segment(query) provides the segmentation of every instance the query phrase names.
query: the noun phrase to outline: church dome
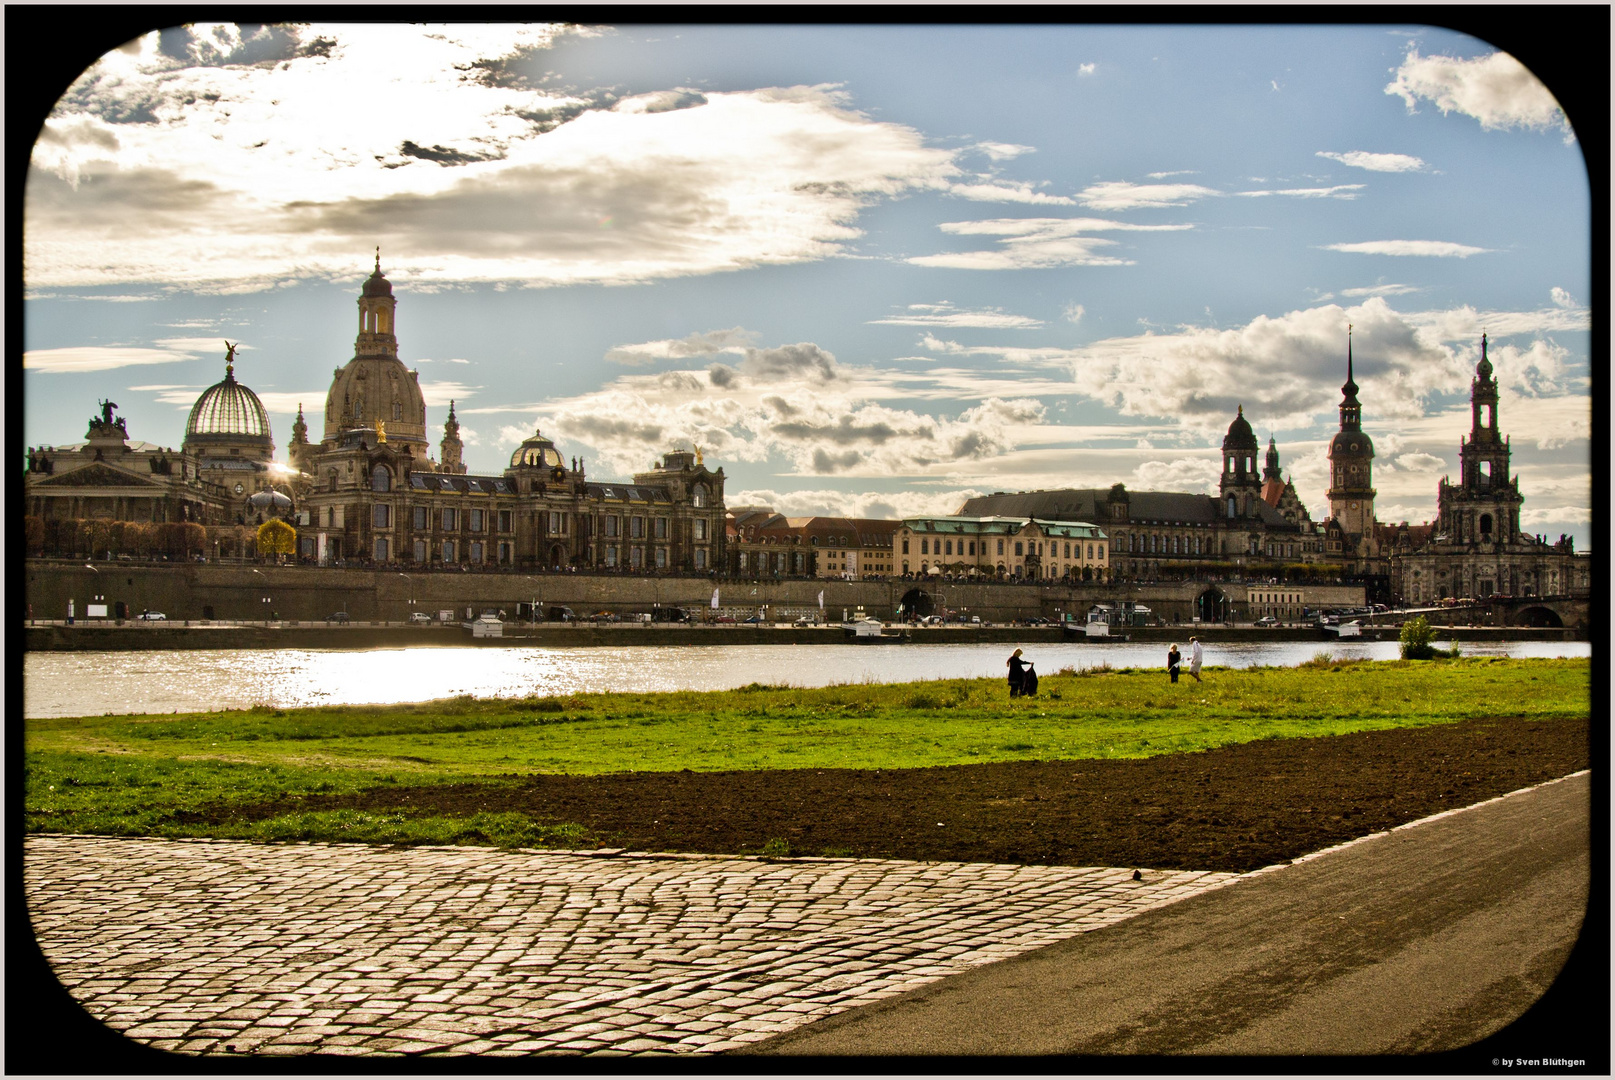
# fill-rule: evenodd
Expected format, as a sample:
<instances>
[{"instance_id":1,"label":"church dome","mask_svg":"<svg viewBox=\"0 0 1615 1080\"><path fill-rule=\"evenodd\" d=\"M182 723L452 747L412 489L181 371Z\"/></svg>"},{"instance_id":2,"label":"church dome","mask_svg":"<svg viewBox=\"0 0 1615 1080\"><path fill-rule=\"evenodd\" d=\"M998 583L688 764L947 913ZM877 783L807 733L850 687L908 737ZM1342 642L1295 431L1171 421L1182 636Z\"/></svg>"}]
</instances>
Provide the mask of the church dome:
<instances>
[{"instance_id":1,"label":"church dome","mask_svg":"<svg viewBox=\"0 0 1615 1080\"><path fill-rule=\"evenodd\" d=\"M535 431L534 435L527 438L512 455L510 462L511 468L528 467L553 467L564 466L564 460L555 448L552 440Z\"/></svg>"},{"instance_id":2,"label":"church dome","mask_svg":"<svg viewBox=\"0 0 1615 1080\"><path fill-rule=\"evenodd\" d=\"M1328 455L1331 460L1346 458L1371 459L1375 456L1372 440L1366 433L1360 430L1344 430L1337 433L1332 439Z\"/></svg>"},{"instance_id":3,"label":"church dome","mask_svg":"<svg viewBox=\"0 0 1615 1080\"><path fill-rule=\"evenodd\" d=\"M1259 449L1259 443L1249 422L1244 417L1241 405L1238 414L1232 423L1223 442L1223 450L1249 450L1254 451Z\"/></svg>"},{"instance_id":4,"label":"church dome","mask_svg":"<svg viewBox=\"0 0 1615 1080\"><path fill-rule=\"evenodd\" d=\"M247 445L260 443L272 452L272 435L267 413L259 398L252 390L235 380L232 363L227 362L226 377L204 391L192 408L186 425L185 442L224 442Z\"/></svg>"},{"instance_id":5,"label":"church dome","mask_svg":"<svg viewBox=\"0 0 1615 1080\"><path fill-rule=\"evenodd\" d=\"M380 269L378 255L378 263L373 273L364 283L362 293L363 297L392 297L392 286Z\"/></svg>"}]
</instances>

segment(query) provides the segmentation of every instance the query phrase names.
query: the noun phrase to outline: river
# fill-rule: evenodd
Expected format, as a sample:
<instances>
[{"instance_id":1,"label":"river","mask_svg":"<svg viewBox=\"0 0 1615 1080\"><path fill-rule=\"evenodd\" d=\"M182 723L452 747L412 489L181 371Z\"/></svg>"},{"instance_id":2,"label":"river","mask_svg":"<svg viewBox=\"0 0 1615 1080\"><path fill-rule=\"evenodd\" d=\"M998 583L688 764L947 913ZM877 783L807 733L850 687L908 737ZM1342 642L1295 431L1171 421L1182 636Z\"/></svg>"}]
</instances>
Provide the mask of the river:
<instances>
[{"instance_id":1,"label":"river","mask_svg":"<svg viewBox=\"0 0 1615 1080\"><path fill-rule=\"evenodd\" d=\"M263 705L282 707L333 704L387 704L431 700L467 694L483 697L516 697L598 691L723 690L753 683L807 686L967 677L1002 677L1014 643L997 644L633 646L619 648L427 647L368 650L212 650L25 653L24 716L32 718L134 713L192 712ZM1204 652L1208 667L1293 666L1326 651L1341 659L1395 659L1399 645L1389 642L1212 644ZM1021 643L1040 675L1053 675L1065 667L1164 667L1166 646L1156 643L1071 643ZM1588 642L1472 642L1461 645L1465 656L1590 657Z\"/></svg>"}]
</instances>

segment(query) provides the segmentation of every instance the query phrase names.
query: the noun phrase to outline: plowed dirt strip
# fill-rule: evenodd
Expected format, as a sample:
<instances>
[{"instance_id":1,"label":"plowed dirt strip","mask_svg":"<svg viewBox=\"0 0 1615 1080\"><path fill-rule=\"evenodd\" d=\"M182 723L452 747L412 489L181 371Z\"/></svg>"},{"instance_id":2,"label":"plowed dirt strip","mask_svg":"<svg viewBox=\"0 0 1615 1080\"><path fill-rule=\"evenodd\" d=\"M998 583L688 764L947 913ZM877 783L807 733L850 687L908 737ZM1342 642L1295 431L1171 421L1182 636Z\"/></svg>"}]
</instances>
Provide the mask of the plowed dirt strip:
<instances>
[{"instance_id":1,"label":"plowed dirt strip","mask_svg":"<svg viewBox=\"0 0 1615 1080\"><path fill-rule=\"evenodd\" d=\"M724 854L761 852L770 841L783 840L792 854L1041 865L1144 867L1244 872L1588 767L1588 721L1480 718L1456 723L1307 739L1261 740L1198 753L1129 760L1020 762L890 771L824 769L702 773L694 772L507 778L490 783L378 789L352 796L311 796L191 815L189 821L255 820L303 810L341 809L468 816L481 812L519 812L542 822L582 824L592 846Z\"/></svg>"}]
</instances>

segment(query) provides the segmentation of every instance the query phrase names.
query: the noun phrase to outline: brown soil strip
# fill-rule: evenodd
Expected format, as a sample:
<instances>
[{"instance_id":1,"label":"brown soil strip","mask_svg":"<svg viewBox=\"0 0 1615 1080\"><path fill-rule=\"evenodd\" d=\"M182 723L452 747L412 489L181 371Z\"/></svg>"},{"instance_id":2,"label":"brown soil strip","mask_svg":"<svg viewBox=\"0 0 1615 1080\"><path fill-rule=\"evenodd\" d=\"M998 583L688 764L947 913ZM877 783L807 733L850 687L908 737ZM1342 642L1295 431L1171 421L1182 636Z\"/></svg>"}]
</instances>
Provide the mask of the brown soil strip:
<instances>
[{"instance_id":1,"label":"brown soil strip","mask_svg":"<svg viewBox=\"0 0 1615 1080\"><path fill-rule=\"evenodd\" d=\"M191 821L260 820L289 812L346 808L467 817L480 811L521 813L540 823L580 823L592 844L633 849L728 854L761 852L771 839L783 839L793 855L835 855L926 860L1247 871L1589 767L1588 721L1481 718L1456 723L1307 739L1269 739L1197 753L1139 759L996 763L892 771L833 769L508 777L492 783L380 788L354 795L301 797L185 815Z\"/></svg>"}]
</instances>

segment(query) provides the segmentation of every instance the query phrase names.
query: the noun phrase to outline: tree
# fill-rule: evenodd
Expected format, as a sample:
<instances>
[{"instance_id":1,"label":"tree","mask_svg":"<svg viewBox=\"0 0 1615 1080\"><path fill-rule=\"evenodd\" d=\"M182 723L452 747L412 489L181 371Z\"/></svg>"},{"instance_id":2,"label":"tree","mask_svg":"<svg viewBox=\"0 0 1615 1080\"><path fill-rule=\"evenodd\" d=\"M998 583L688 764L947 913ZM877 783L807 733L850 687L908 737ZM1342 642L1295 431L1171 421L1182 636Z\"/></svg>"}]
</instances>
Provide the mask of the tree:
<instances>
[{"instance_id":1,"label":"tree","mask_svg":"<svg viewBox=\"0 0 1615 1080\"><path fill-rule=\"evenodd\" d=\"M1421 615L1405 622L1400 631L1400 647L1401 657L1405 660L1429 660L1436 654L1431 644L1433 637L1433 631L1425 617Z\"/></svg>"},{"instance_id":2,"label":"tree","mask_svg":"<svg viewBox=\"0 0 1615 1080\"><path fill-rule=\"evenodd\" d=\"M288 523L280 519L272 518L257 529L257 551L262 556L283 556L292 554L295 550L296 540L296 530Z\"/></svg>"},{"instance_id":3,"label":"tree","mask_svg":"<svg viewBox=\"0 0 1615 1080\"><path fill-rule=\"evenodd\" d=\"M181 555L187 557L191 555L201 553L205 548L207 539L206 532L202 525L195 522L180 523L178 545Z\"/></svg>"}]
</instances>

